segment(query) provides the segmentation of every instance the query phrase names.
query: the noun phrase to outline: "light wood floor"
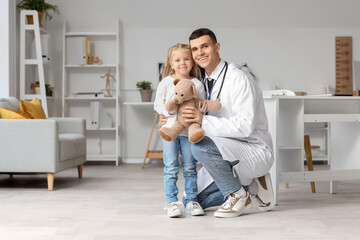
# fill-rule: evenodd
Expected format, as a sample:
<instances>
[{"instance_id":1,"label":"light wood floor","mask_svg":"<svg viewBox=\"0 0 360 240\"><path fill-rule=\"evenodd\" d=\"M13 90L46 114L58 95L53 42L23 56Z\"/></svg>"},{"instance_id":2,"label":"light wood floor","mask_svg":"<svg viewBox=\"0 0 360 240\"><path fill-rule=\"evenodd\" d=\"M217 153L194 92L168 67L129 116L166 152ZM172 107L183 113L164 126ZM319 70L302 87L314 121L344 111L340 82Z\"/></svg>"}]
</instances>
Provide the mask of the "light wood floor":
<instances>
[{"instance_id":1,"label":"light wood floor","mask_svg":"<svg viewBox=\"0 0 360 240\"><path fill-rule=\"evenodd\" d=\"M162 168L161 164L148 164L144 170L138 164L119 165L121 166L93 165L84 165L84 174L82 180L77 179L77 169L72 169L56 174L53 193L47 190L45 175L19 175L10 180L7 175L0 175L0 239L15 240L27 239L45 240L69 239L98 240L167 239L175 240L198 239L212 240L217 239L337 239L360 239L360 181L344 181L338 183L338 194L328 194L329 182L316 183L317 193L311 194L310 184L291 184L289 189L281 188L280 193L280 204L271 211L263 213L259 212L255 209L240 217L231 219L218 219L213 217L214 210L206 211L206 216L200 217L187 216L179 219L169 219L163 209L165 203L163 191ZM179 184L180 192L183 192L183 178L180 177Z\"/></svg>"}]
</instances>

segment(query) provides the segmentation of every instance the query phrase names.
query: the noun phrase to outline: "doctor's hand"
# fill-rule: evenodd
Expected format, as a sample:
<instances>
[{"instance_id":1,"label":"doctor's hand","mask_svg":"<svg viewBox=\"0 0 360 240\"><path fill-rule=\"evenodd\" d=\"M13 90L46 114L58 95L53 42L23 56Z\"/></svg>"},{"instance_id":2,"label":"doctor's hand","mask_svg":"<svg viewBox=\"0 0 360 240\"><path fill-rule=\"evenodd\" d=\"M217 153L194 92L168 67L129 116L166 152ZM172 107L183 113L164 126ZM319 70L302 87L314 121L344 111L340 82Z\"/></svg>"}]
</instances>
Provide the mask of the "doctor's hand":
<instances>
[{"instance_id":1,"label":"doctor's hand","mask_svg":"<svg viewBox=\"0 0 360 240\"><path fill-rule=\"evenodd\" d=\"M161 126L165 125L168 119L169 118L163 115L160 115L159 122Z\"/></svg>"},{"instance_id":2,"label":"doctor's hand","mask_svg":"<svg viewBox=\"0 0 360 240\"><path fill-rule=\"evenodd\" d=\"M200 109L190 106L186 106L184 110L182 110L182 116L185 120L185 122L190 123L199 123L201 126L203 118L203 114L200 110Z\"/></svg>"}]
</instances>

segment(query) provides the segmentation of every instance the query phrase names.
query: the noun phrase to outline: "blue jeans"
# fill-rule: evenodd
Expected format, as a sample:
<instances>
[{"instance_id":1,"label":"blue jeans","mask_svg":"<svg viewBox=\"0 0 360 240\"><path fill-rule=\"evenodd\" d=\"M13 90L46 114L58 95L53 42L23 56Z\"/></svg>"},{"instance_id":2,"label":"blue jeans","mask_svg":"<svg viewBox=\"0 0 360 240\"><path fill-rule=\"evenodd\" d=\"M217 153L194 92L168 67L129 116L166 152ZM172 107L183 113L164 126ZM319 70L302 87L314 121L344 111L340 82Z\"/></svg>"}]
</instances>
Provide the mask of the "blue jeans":
<instances>
[{"instance_id":1,"label":"blue jeans","mask_svg":"<svg viewBox=\"0 0 360 240\"><path fill-rule=\"evenodd\" d=\"M216 188L220 190L223 199L229 195L239 190L242 186L238 178L233 175L232 167L239 161L230 162L223 159L218 149L213 141L208 137L204 137L201 141L195 144L192 144L191 149L194 156L206 169L214 180ZM213 191L212 187L210 190ZM200 196L197 197L200 199Z\"/></svg>"},{"instance_id":2,"label":"blue jeans","mask_svg":"<svg viewBox=\"0 0 360 240\"><path fill-rule=\"evenodd\" d=\"M226 199L222 194L215 182L212 182L207 188L197 195L198 202L201 206L204 209L215 206L219 206L223 204L224 203Z\"/></svg>"},{"instance_id":3,"label":"blue jeans","mask_svg":"<svg viewBox=\"0 0 360 240\"><path fill-rule=\"evenodd\" d=\"M178 189L176 185L177 179L178 181L179 163L178 156L180 151L182 158L182 162L183 174L185 181L185 192L186 194L185 203L192 201L197 201L197 182L196 161L191 152L191 144L187 137L183 136L178 136L174 141L170 142L163 140L163 161L165 166L164 169L164 185L165 189L166 201L168 204L175 201L178 201Z\"/></svg>"},{"instance_id":4,"label":"blue jeans","mask_svg":"<svg viewBox=\"0 0 360 240\"><path fill-rule=\"evenodd\" d=\"M223 204L227 198L223 196L220 190L217 186L215 182L212 182L209 186L200 193L197 196L198 203L202 206L203 209L209 208L210 207L219 206ZM243 186L246 191L248 191L248 186Z\"/></svg>"}]
</instances>

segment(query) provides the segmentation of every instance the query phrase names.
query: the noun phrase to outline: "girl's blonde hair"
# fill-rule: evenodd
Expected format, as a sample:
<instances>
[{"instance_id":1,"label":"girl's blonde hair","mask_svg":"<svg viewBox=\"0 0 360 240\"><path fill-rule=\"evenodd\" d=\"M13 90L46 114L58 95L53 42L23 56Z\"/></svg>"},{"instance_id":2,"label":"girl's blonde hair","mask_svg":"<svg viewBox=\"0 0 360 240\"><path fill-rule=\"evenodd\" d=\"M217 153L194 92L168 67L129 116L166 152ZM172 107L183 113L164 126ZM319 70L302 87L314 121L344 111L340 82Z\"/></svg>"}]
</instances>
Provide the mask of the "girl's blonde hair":
<instances>
[{"instance_id":1,"label":"girl's blonde hair","mask_svg":"<svg viewBox=\"0 0 360 240\"><path fill-rule=\"evenodd\" d=\"M171 62L172 53L176 50L180 50L178 49L185 51L189 51L191 56L191 49L189 45L187 44L181 44L179 43L169 48L166 60L165 66L163 70L162 75L161 77L164 78L170 75L172 75L176 72L171 68L170 60ZM193 66L189 74L192 77L197 77L198 75L198 69L196 64L192 58L192 56L191 58L192 63L193 61Z\"/></svg>"}]
</instances>

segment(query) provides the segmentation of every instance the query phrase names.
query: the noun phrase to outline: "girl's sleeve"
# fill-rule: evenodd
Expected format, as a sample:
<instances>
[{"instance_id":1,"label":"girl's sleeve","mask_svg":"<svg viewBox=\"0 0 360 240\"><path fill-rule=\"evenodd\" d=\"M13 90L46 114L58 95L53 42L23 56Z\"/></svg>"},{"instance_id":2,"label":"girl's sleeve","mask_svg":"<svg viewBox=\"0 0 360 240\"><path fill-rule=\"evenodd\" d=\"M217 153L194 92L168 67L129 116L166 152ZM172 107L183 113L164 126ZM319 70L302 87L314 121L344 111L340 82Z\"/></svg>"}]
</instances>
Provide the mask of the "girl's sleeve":
<instances>
[{"instance_id":1,"label":"girl's sleeve","mask_svg":"<svg viewBox=\"0 0 360 240\"><path fill-rule=\"evenodd\" d=\"M156 93L156 95L154 103L154 109L157 113L161 115L165 115L167 117L171 116L170 115L166 110L165 108L166 96L168 85L165 79L163 79L159 84Z\"/></svg>"},{"instance_id":2,"label":"girl's sleeve","mask_svg":"<svg viewBox=\"0 0 360 240\"><path fill-rule=\"evenodd\" d=\"M196 97L199 98L204 99L206 98L206 94L204 86L200 80L196 80L195 84L196 90Z\"/></svg>"}]
</instances>

